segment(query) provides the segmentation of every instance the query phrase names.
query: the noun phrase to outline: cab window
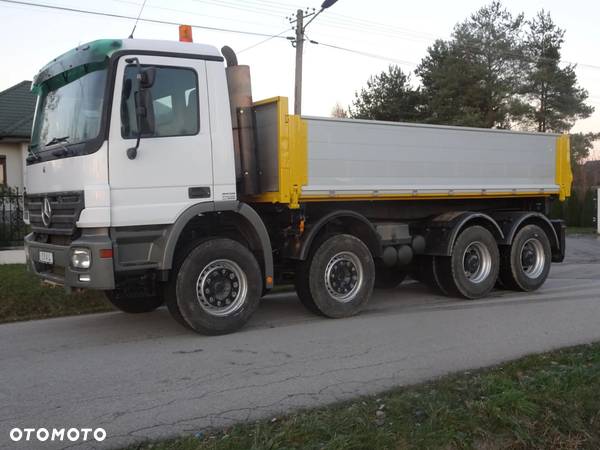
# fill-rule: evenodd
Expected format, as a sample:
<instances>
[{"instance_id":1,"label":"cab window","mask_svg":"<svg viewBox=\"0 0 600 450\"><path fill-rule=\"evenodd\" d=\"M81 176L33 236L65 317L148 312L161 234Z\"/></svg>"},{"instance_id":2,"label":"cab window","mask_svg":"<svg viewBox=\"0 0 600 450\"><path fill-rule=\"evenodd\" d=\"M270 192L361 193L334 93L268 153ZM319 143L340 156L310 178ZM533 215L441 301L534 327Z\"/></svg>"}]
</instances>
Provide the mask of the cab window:
<instances>
[{"instance_id":1,"label":"cab window","mask_svg":"<svg viewBox=\"0 0 600 450\"><path fill-rule=\"evenodd\" d=\"M150 90L153 101L152 102L154 121L154 129L151 133L146 130L142 129L142 138L195 135L199 130L198 93L198 84L196 72L192 69L154 66L156 71L155 80ZM135 65L128 65L125 69L121 105L121 132L123 139L136 139L138 132L135 103L135 92L137 88L136 76L139 71Z\"/></svg>"}]
</instances>

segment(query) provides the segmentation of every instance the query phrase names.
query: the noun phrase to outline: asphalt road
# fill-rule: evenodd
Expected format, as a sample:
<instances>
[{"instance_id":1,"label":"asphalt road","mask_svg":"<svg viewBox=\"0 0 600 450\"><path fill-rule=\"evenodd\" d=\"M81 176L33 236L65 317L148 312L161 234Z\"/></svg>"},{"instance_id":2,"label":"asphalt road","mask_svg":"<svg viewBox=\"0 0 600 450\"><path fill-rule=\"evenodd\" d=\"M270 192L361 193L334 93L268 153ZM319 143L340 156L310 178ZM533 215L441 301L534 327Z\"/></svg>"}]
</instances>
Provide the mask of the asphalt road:
<instances>
[{"instance_id":1,"label":"asphalt road","mask_svg":"<svg viewBox=\"0 0 600 450\"><path fill-rule=\"evenodd\" d=\"M265 299L257 315L245 329L233 335L214 337L198 336L179 327L164 310L137 316L113 313L0 325L0 448L61 448L72 443L39 444L9 441L9 430L15 427L104 427L109 437L97 446L113 448L141 440L193 433L215 426L225 426L235 422L275 416L293 409L321 405L458 371L487 366L535 352L600 340L600 239L585 237L569 238L567 263L554 265L549 280L539 292L526 294L497 291L487 300L463 301L432 295L424 286L412 282L392 291L375 293L368 310L355 318L336 320L321 319L306 313L292 293L276 294ZM95 446L86 441L75 448L90 448Z\"/></svg>"}]
</instances>

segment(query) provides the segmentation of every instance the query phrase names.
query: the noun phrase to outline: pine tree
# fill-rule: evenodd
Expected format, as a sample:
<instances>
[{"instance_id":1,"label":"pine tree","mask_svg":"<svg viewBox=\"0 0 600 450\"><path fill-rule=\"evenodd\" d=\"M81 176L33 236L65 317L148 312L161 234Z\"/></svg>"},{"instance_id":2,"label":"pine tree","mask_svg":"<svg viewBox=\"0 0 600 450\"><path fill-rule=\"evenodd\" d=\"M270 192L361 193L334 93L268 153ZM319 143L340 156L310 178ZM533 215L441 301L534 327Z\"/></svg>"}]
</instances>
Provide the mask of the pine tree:
<instances>
[{"instance_id":1,"label":"pine tree","mask_svg":"<svg viewBox=\"0 0 600 450\"><path fill-rule=\"evenodd\" d=\"M475 126L489 128L509 128L514 117L523 113L524 107L515 93L519 91L524 65L522 38L524 19L523 13L514 16L497 0L473 13L466 21L456 25L449 41L438 41L428 49L428 53L415 72L421 77L431 122Z\"/></svg>"},{"instance_id":2,"label":"pine tree","mask_svg":"<svg viewBox=\"0 0 600 450\"><path fill-rule=\"evenodd\" d=\"M422 107L422 97L420 89L411 87L410 77L403 72L399 66L390 65L388 70L371 77L367 82L367 86L360 91L355 93L355 98L349 110L350 118L392 121L417 122L423 120Z\"/></svg>"},{"instance_id":3,"label":"pine tree","mask_svg":"<svg viewBox=\"0 0 600 450\"><path fill-rule=\"evenodd\" d=\"M542 10L528 23L529 27L525 40L526 55L528 62L523 92L529 104L525 117L526 121L535 125L537 131L567 132L577 119L589 117L593 113L594 108L584 103L588 96L587 91L578 86L574 65L568 64L561 68L561 48L564 41L565 31L556 26L549 13Z\"/></svg>"}]
</instances>

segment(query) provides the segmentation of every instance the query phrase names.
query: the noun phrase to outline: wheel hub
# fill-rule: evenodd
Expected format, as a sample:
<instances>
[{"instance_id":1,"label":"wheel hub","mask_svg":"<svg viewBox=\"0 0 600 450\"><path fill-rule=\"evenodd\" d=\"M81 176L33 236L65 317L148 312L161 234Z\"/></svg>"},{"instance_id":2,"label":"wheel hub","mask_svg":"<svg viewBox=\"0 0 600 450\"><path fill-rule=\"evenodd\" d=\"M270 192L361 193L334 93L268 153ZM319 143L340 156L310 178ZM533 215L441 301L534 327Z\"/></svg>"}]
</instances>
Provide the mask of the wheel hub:
<instances>
[{"instance_id":1,"label":"wheel hub","mask_svg":"<svg viewBox=\"0 0 600 450\"><path fill-rule=\"evenodd\" d=\"M479 267L480 261L479 257L475 252L471 252L471 253L467 255L467 259L466 264L467 270L471 273L475 273Z\"/></svg>"},{"instance_id":2,"label":"wheel hub","mask_svg":"<svg viewBox=\"0 0 600 450\"><path fill-rule=\"evenodd\" d=\"M325 284L330 295L335 299L342 302L347 302L352 300L357 294L362 283L363 276L362 265L358 257L354 254L350 252L342 252L335 255L328 263L325 272Z\"/></svg>"},{"instance_id":3,"label":"wheel hub","mask_svg":"<svg viewBox=\"0 0 600 450\"><path fill-rule=\"evenodd\" d=\"M465 250L463 257L463 268L466 278L473 283L481 283L488 277L492 270L491 263L492 259L488 248L482 242L472 242Z\"/></svg>"},{"instance_id":4,"label":"wheel hub","mask_svg":"<svg viewBox=\"0 0 600 450\"><path fill-rule=\"evenodd\" d=\"M235 262L228 260L219 260L211 263L206 266L201 273L197 281L197 298L202 308L209 313L216 316L223 316L231 314L241 307L244 301L247 290L247 283L245 275L241 269Z\"/></svg>"},{"instance_id":5,"label":"wheel hub","mask_svg":"<svg viewBox=\"0 0 600 450\"><path fill-rule=\"evenodd\" d=\"M541 242L535 238L531 238L524 243L521 249L521 266L524 274L529 278L534 279L539 277L543 273L546 262L546 256Z\"/></svg>"}]
</instances>

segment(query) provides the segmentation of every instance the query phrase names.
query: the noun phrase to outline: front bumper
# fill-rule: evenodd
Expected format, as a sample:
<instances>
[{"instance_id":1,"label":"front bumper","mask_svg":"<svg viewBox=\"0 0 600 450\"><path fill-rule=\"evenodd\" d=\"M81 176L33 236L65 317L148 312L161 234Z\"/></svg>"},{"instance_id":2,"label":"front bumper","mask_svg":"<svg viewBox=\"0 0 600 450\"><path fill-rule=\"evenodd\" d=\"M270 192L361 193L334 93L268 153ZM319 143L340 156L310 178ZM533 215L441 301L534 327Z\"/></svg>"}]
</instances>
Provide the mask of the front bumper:
<instances>
[{"instance_id":1,"label":"front bumper","mask_svg":"<svg viewBox=\"0 0 600 450\"><path fill-rule=\"evenodd\" d=\"M34 239L34 233L25 236L25 249L28 269L43 280L62 285L68 288L82 288L104 290L111 290L115 288L113 258L100 258L100 250L112 249L112 242L109 236L99 235L84 235L70 244L65 246L39 242ZM91 266L87 269L74 269L69 264L72 248L86 248L90 250L91 256ZM40 251L53 253L53 264L48 264L40 261Z\"/></svg>"}]
</instances>

